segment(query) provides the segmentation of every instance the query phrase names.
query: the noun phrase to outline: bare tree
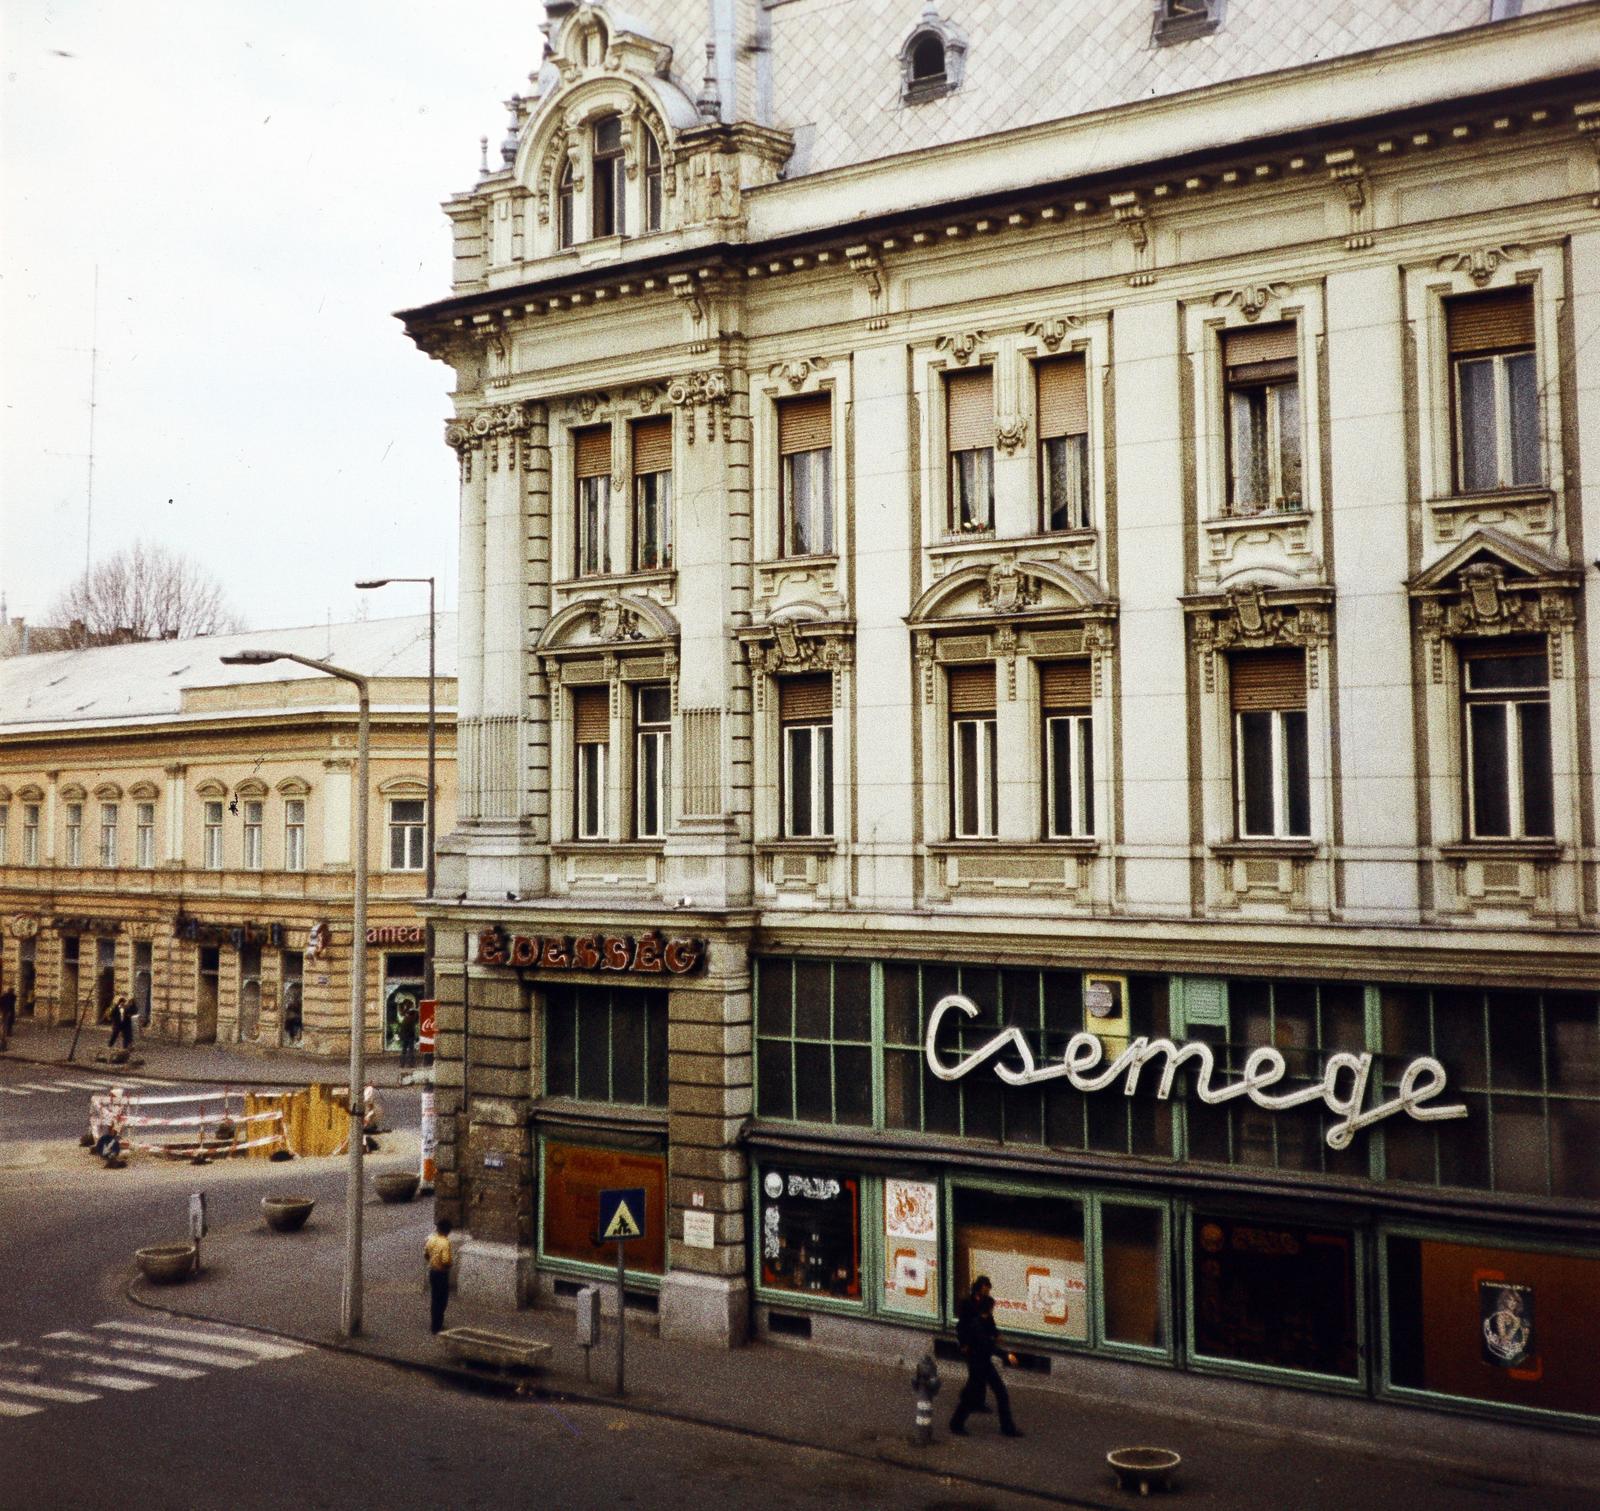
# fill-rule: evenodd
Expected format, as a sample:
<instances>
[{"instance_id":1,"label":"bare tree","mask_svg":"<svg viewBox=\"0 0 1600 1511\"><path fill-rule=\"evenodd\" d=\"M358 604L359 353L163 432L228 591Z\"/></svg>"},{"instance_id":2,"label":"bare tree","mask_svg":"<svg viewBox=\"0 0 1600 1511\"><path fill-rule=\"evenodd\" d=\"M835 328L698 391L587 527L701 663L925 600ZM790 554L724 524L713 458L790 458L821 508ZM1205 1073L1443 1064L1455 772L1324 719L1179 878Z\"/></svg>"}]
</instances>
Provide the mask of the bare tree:
<instances>
[{"instance_id":1,"label":"bare tree","mask_svg":"<svg viewBox=\"0 0 1600 1511\"><path fill-rule=\"evenodd\" d=\"M73 648L161 638L186 638L238 630L242 622L229 606L217 581L193 560L154 542L140 541L100 561L57 597L50 614L55 623L68 629L68 642Z\"/></svg>"}]
</instances>

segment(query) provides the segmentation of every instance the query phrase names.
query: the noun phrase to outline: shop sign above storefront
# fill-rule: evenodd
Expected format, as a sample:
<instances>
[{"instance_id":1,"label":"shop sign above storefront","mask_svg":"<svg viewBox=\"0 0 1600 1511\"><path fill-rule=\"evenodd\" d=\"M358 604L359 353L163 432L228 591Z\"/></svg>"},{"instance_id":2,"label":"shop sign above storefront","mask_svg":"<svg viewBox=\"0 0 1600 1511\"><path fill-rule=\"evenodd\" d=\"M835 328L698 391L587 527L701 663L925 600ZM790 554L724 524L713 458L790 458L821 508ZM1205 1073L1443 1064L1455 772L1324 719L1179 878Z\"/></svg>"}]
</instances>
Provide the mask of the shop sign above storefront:
<instances>
[{"instance_id":1,"label":"shop sign above storefront","mask_svg":"<svg viewBox=\"0 0 1600 1511\"><path fill-rule=\"evenodd\" d=\"M117 919L71 915L56 915L53 919L53 926L57 933L63 935L84 935L107 936L120 933L124 925Z\"/></svg>"},{"instance_id":2,"label":"shop sign above storefront","mask_svg":"<svg viewBox=\"0 0 1600 1511\"><path fill-rule=\"evenodd\" d=\"M395 925L371 927L366 930L366 944L371 945L411 945L420 946L425 943L425 930L423 925Z\"/></svg>"},{"instance_id":3,"label":"shop sign above storefront","mask_svg":"<svg viewBox=\"0 0 1600 1511\"><path fill-rule=\"evenodd\" d=\"M1297 1090L1273 1096L1266 1089L1284 1078L1288 1063L1277 1048L1263 1045L1248 1052L1240 1079L1213 1087L1214 1056L1210 1045L1199 1040L1178 1044L1167 1038L1134 1037L1101 1069L1107 1046L1097 1034L1079 1031L1071 1037L1059 1062L1039 1066L1020 1027L1005 1028L980 1047L950 1064L940 1056L937 1040L946 1015L952 1011L976 1018L980 1008L964 995L950 994L938 1000L929 1016L924 1048L929 1071L941 1080L956 1081L991 1059L996 1076L1009 1085L1021 1087L1064 1077L1080 1093L1098 1092L1124 1077L1124 1094L1134 1095L1142 1068L1158 1059L1163 1061L1156 1097L1167 1100L1179 1070L1187 1063L1195 1065L1194 1088L1201 1101L1214 1106L1244 1096L1267 1111L1281 1111L1320 1100L1339 1119L1326 1130L1326 1143L1337 1151L1347 1148L1358 1131L1402 1111L1420 1121L1466 1118L1465 1105L1426 1106L1446 1088L1446 1073L1440 1061L1428 1055L1412 1059L1401 1072L1395 1098L1365 1107L1374 1056L1338 1051L1325 1060L1321 1079Z\"/></svg>"},{"instance_id":4,"label":"shop sign above storefront","mask_svg":"<svg viewBox=\"0 0 1600 1511\"><path fill-rule=\"evenodd\" d=\"M667 938L658 930L639 935L530 936L512 935L499 926L480 931L475 963L525 969L688 975L702 968L705 957L705 940L685 937Z\"/></svg>"},{"instance_id":5,"label":"shop sign above storefront","mask_svg":"<svg viewBox=\"0 0 1600 1511\"><path fill-rule=\"evenodd\" d=\"M174 937L210 946L231 945L236 948L243 945L258 943L280 948L284 942L284 927L278 923L263 924L248 922L241 924L211 924L182 914L174 921Z\"/></svg>"}]
</instances>

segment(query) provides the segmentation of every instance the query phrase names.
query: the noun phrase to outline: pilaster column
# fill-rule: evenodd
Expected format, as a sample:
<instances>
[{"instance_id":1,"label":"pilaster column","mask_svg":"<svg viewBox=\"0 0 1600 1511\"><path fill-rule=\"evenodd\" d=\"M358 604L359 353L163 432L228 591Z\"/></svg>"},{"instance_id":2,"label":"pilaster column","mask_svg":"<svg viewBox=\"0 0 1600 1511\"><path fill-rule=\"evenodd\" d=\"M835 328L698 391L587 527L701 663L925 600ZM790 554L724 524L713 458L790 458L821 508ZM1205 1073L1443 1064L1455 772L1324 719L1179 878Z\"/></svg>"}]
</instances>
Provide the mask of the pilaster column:
<instances>
[{"instance_id":1,"label":"pilaster column","mask_svg":"<svg viewBox=\"0 0 1600 1511\"><path fill-rule=\"evenodd\" d=\"M172 866L181 866L184 856L185 830L185 795L184 778L187 767L181 763L164 766L165 792L166 839L163 862Z\"/></svg>"},{"instance_id":2,"label":"pilaster column","mask_svg":"<svg viewBox=\"0 0 1600 1511\"><path fill-rule=\"evenodd\" d=\"M480 722L482 714L485 508L483 439L469 420L446 426L446 441L457 453L460 473L459 494L459 575L457 661L458 733L458 813L461 820L470 822L482 815L478 751Z\"/></svg>"},{"instance_id":3,"label":"pilaster column","mask_svg":"<svg viewBox=\"0 0 1600 1511\"><path fill-rule=\"evenodd\" d=\"M335 758L323 761L324 774L322 810L323 862L326 869L349 869L353 862L353 762L347 758Z\"/></svg>"}]
</instances>

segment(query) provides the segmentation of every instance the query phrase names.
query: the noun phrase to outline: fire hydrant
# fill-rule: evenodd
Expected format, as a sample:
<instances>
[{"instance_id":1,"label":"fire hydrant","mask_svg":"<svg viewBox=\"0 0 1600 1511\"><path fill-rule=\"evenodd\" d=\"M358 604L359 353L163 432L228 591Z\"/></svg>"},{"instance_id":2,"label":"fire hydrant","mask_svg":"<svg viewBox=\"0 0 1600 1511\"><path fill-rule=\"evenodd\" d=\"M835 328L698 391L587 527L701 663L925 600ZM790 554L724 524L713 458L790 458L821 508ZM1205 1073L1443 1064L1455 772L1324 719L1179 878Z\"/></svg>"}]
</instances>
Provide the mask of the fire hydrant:
<instances>
[{"instance_id":1,"label":"fire hydrant","mask_svg":"<svg viewBox=\"0 0 1600 1511\"><path fill-rule=\"evenodd\" d=\"M917 1397L915 1421L915 1443L925 1446L932 1441L933 1401L943 1384L935 1361L930 1351L921 1358L914 1373L913 1388Z\"/></svg>"}]
</instances>

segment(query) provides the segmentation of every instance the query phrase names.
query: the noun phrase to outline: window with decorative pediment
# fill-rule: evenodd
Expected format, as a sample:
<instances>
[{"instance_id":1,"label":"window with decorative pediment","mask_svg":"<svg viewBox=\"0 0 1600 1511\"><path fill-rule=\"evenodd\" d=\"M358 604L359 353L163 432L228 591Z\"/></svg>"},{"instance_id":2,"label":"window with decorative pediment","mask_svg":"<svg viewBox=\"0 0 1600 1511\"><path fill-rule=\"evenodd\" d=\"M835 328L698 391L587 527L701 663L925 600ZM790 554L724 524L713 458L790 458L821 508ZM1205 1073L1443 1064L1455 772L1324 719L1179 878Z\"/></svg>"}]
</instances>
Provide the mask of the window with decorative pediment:
<instances>
[{"instance_id":1,"label":"window with decorative pediment","mask_svg":"<svg viewBox=\"0 0 1600 1511\"><path fill-rule=\"evenodd\" d=\"M1524 541L1484 528L1412 580L1409 588L1418 608L1425 658L1430 760L1457 785L1457 818L1452 825L1465 843L1514 848L1520 843L1550 847L1573 838L1571 771L1575 769L1570 661L1581 570Z\"/></svg>"},{"instance_id":2,"label":"window with decorative pediment","mask_svg":"<svg viewBox=\"0 0 1600 1511\"><path fill-rule=\"evenodd\" d=\"M929 1L910 34L906 36L899 54L902 101L910 106L938 99L960 88L964 76L967 42L964 32L953 23L940 17L936 5Z\"/></svg>"},{"instance_id":3,"label":"window with decorative pediment","mask_svg":"<svg viewBox=\"0 0 1600 1511\"><path fill-rule=\"evenodd\" d=\"M1539 429L1538 374L1535 348L1533 291L1527 286L1454 296L1445 301L1446 329L1450 365L1456 487L1460 493L1539 485L1543 480Z\"/></svg>"}]
</instances>

